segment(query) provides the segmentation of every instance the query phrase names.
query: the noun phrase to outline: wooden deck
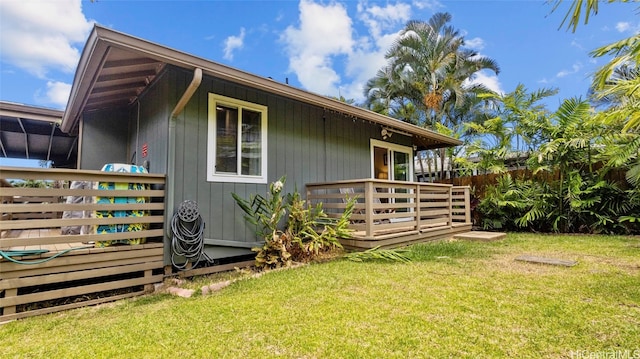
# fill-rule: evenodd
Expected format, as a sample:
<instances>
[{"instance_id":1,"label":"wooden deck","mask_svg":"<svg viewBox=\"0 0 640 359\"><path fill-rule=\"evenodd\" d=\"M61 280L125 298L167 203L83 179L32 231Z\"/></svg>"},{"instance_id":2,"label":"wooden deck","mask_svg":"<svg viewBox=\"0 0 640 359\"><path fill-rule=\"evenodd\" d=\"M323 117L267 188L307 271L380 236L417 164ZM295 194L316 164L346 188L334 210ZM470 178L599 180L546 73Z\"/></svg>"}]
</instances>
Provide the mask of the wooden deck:
<instances>
[{"instance_id":1,"label":"wooden deck","mask_svg":"<svg viewBox=\"0 0 640 359\"><path fill-rule=\"evenodd\" d=\"M0 248L10 259L0 257L0 322L111 301L141 294L153 290L153 284L161 282L164 276L163 254L164 218L164 175L155 175L48 169L26 169L2 167L0 173L3 179L29 179L67 184L57 188L40 188L2 187L0 208L2 215L0 222ZM73 181L133 183L140 189L104 191L91 186L78 189L66 187ZM62 230L73 227L117 226L135 225L137 230L97 234L95 230L70 233ZM97 203L94 198L106 195L137 199L143 197L145 201L134 201ZM140 217L126 216L94 215L99 211L109 214L113 211L145 211ZM59 200L69 196L84 197L82 201L72 203ZM77 217L61 217L63 211L76 211L84 214ZM143 244L114 244L119 242ZM36 249L43 253L33 253Z\"/></svg>"},{"instance_id":2,"label":"wooden deck","mask_svg":"<svg viewBox=\"0 0 640 359\"><path fill-rule=\"evenodd\" d=\"M27 245L15 245L1 249L6 252L17 251L47 250L49 254L38 255L29 257L35 257L44 258L50 255L74 248L83 247L87 247L87 243L78 242L74 243L41 244ZM45 228L43 229L9 230L1 232L0 238L28 239L37 238L45 238L53 236L61 236L61 231L57 228ZM88 253L88 249L83 249L84 253Z\"/></svg>"},{"instance_id":3,"label":"wooden deck","mask_svg":"<svg viewBox=\"0 0 640 359\"><path fill-rule=\"evenodd\" d=\"M88 243L71 242L45 245L13 246L1 250L7 254L17 251L47 250L41 254L10 257L22 263L15 263L0 257L0 297L0 322L106 302L142 294L153 289L152 284L163 281L163 243L149 243L137 245L117 245L100 248ZM31 239L59 235L59 229L14 231L11 235L17 235L16 239Z\"/></svg>"},{"instance_id":4,"label":"wooden deck","mask_svg":"<svg viewBox=\"0 0 640 359\"><path fill-rule=\"evenodd\" d=\"M439 239L449 238L456 234L470 231L472 227L470 209L470 189L466 187L456 187L445 184L415 183L369 179L307 184L307 198L311 204L322 203L323 208L330 217L339 217L346 207L347 197L355 197L357 200L351 220L352 237L340 241L346 248L367 249L377 247L392 247Z\"/></svg>"}]
</instances>

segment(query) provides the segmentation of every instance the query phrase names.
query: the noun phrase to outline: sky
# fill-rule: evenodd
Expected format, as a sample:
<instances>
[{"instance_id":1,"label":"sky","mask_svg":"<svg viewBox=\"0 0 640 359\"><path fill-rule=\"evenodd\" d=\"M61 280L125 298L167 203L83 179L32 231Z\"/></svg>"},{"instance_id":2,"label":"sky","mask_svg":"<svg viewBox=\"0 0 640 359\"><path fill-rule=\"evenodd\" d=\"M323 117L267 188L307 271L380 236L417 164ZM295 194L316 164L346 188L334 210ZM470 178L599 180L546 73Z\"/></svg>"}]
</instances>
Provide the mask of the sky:
<instances>
[{"instance_id":1,"label":"sky","mask_svg":"<svg viewBox=\"0 0 640 359\"><path fill-rule=\"evenodd\" d=\"M588 55L594 49L640 32L638 4L601 4L599 13L590 19L588 25L580 25L575 33L559 27L570 1L565 1L557 12L551 13L552 5L544 1L522 1L518 0L482 1L413 0L383 1L364 0L340 1L303 0L299 1L181 1L50 0L44 1L17 0L0 0L0 100L64 110L68 98L77 62L94 23L175 49L252 73L277 80L321 95L340 96L360 102L364 99L362 89L367 80L386 64L385 54L409 19L427 21L435 12L449 12L452 16L451 24L464 35L465 46L495 60L500 65L500 73L481 72L474 80L502 93L512 92L520 82L531 91L543 88L559 88L559 94L546 102L548 109L555 110L562 100L571 97L585 97L594 71L608 61L604 58L594 59Z\"/></svg>"}]
</instances>

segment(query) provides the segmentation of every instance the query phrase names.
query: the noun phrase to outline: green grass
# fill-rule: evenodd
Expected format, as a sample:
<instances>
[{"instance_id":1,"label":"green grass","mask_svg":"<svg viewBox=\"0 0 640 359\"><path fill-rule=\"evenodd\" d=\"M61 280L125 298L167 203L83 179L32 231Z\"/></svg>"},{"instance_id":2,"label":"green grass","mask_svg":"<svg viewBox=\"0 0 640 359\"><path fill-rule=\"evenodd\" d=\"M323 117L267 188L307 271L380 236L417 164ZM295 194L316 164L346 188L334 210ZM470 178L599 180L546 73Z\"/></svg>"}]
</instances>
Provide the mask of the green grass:
<instances>
[{"instance_id":1,"label":"green grass","mask_svg":"<svg viewBox=\"0 0 640 359\"><path fill-rule=\"evenodd\" d=\"M410 247L411 265L378 261L359 263L341 260L270 273L254 279L242 279L216 294L185 299L161 294L22 320L0 326L0 353L3 358L101 358L124 357L147 358L405 358L444 357L570 357L572 351L601 353L619 350L640 351L640 240L635 237L611 236L565 236L510 234L506 240L491 243L442 242ZM569 268L517 262L513 259L522 253L577 260L579 265Z\"/></svg>"}]
</instances>

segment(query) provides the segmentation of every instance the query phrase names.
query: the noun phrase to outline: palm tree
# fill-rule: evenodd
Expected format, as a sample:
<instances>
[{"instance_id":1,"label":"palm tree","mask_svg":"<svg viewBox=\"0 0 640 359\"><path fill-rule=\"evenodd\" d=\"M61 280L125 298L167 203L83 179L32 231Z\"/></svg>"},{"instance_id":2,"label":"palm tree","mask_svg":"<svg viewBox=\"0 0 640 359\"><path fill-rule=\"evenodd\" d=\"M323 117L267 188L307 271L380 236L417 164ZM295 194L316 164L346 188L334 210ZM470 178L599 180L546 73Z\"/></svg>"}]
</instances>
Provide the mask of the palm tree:
<instances>
[{"instance_id":1,"label":"palm tree","mask_svg":"<svg viewBox=\"0 0 640 359\"><path fill-rule=\"evenodd\" d=\"M601 88L592 90L595 103L605 109L597 115L597 119L607 127L612 129L610 134L605 138L606 158L608 166L614 168L627 168L626 176L628 181L635 186L640 185L640 94L637 90L640 86L640 67L630 61L614 69L609 77Z\"/></svg>"},{"instance_id":2,"label":"palm tree","mask_svg":"<svg viewBox=\"0 0 640 359\"><path fill-rule=\"evenodd\" d=\"M601 0L573 0L559 27L561 28L568 20L567 28L575 33L582 17L584 11L584 24L587 24L591 15L596 15L599 10L598 6ZM549 3L554 2L551 12L555 12L563 2L563 0L548 0ZM630 2L629 0L618 0L623 3ZM605 2L610 3L615 2L615 0L608 0Z\"/></svg>"},{"instance_id":3,"label":"palm tree","mask_svg":"<svg viewBox=\"0 0 640 359\"><path fill-rule=\"evenodd\" d=\"M640 78L639 74L640 54L640 34L635 34L627 38L599 48L590 53L594 57L612 56L611 60L597 71L594 76L592 86L593 96L596 104L608 106L606 110L598 114L598 118L603 124L611 126L622 126L622 132L608 139L607 148L610 155L609 164L615 166L628 165L629 169L627 173L627 179L634 185L640 185L640 140L638 130L640 130ZM575 33L584 11L584 23L588 23L589 15L598 13L599 0L573 0L561 26L569 19L568 27ZM552 12L561 4L563 0L556 0Z\"/></svg>"},{"instance_id":4,"label":"palm tree","mask_svg":"<svg viewBox=\"0 0 640 359\"><path fill-rule=\"evenodd\" d=\"M437 130L436 123L452 128L457 125L456 120L465 118L458 113L472 97L467 94L488 91L483 85L470 86L470 82L478 71L486 69L499 74L499 67L494 60L480 56L477 52L464 48L464 37L450 25L451 15L447 13L436 13L426 22L413 20L408 23L398 39L388 52L386 57L389 61L389 66L384 72L387 76L389 83L385 89L394 89L386 93L410 101L424 110L424 126ZM445 150L440 150L441 177L444 177Z\"/></svg>"},{"instance_id":5,"label":"palm tree","mask_svg":"<svg viewBox=\"0 0 640 359\"><path fill-rule=\"evenodd\" d=\"M391 116L395 109L404 106L412 96L411 93L412 89L409 85L409 80L404 73L395 71L391 66L385 66L377 72L376 76L372 78L365 84L364 93L366 98L365 103L366 107L376 112Z\"/></svg>"}]
</instances>

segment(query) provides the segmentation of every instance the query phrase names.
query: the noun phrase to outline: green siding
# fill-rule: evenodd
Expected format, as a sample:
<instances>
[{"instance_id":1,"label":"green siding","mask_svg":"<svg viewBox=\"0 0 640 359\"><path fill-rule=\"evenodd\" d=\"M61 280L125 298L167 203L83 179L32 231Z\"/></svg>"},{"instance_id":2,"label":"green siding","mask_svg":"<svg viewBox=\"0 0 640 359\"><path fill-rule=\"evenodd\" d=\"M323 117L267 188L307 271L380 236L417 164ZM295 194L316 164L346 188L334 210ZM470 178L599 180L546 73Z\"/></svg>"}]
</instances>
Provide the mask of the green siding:
<instances>
[{"instance_id":1,"label":"green siding","mask_svg":"<svg viewBox=\"0 0 640 359\"><path fill-rule=\"evenodd\" d=\"M133 158L133 163L137 165L142 165L146 160L149 165L149 172L154 173L166 173L167 169L167 161L168 117L170 112L169 105L167 102L170 77L167 73L163 73L152 86L146 92L142 94L138 102L134 103L130 109L130 132L129 147L130 149L129 158ZM148 147L147 156L143 157L142 148L145 143Z\"/></svg>"},{"instance_id":2,"label":"green siding","mask_svg":"<svg viewBox=\"0 0 640 359\"><path fill-rule=\"evenodd\" d=\"M128 163L129 159L128 143L127 143L129 127L128 128L129 116L126 109L117 109L117 110L94 112L83 116L81 148L80 153L80 169L99 170L107 163Z\"/></svg>"},{"instance_id":3,"label":"green siding","mask_svg":"<svg viewBox=\"0 0 640 359\"><path fill-rule=\"evenodd\" d=\"M207 182L208 93L212 93L268 106L268 181L273 182L283 175L288 176L285 191L291 192L296 188L303 193L306 183L362 178L370 178L370 138L380 139L380 126L273 94L244 87L205 75L200 86L176 120L175 136L176 150L174 184L168 183L174 190L173 200L176 207L184 200L196 200L206 225L205 239L250 243L258 241L251 226L244 221L244 215L231 196L233 192L245 198L258 193L264 195L269 187L264 184ZM97 151L115 156L113 162L128 162L136 150L134 161L139 165L145 160L150 161L150 171L154 173L166 173L167 169L169 115L192 79L192 72L169 66L150 89L141 96L139 102L129 107L118 121L124 122L122 127L101 120L109 118L113 121L111 113L87 116L84 123L90 127L85 136L90 135L92 146L96 146L98 139L116 132L120 140L104 142L118 151L105 151L99 145ZM215 258L251 252L247 248L219 247L207 247L207 253ZM412 139L394 133L393 142L408 145ZM88 151L82 157L88 163L99 162ZM146 142L148 146L148 157L142 158L141 147ZM168 247L164 257L167 264L169 256ZM169 209L167 216L171 216L174 209Z\"/></svg>"}]
</instances>

